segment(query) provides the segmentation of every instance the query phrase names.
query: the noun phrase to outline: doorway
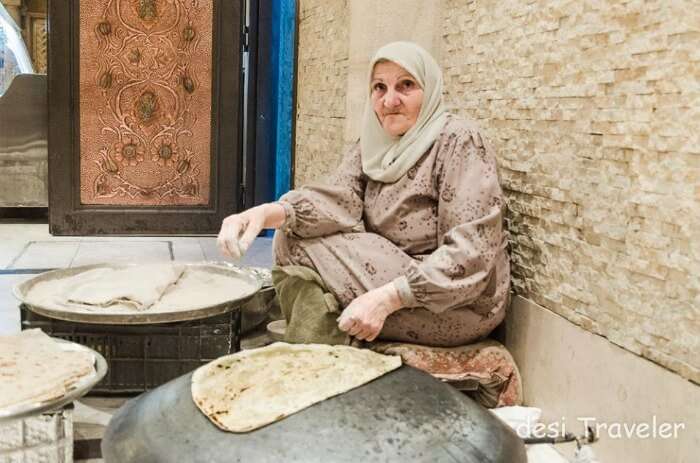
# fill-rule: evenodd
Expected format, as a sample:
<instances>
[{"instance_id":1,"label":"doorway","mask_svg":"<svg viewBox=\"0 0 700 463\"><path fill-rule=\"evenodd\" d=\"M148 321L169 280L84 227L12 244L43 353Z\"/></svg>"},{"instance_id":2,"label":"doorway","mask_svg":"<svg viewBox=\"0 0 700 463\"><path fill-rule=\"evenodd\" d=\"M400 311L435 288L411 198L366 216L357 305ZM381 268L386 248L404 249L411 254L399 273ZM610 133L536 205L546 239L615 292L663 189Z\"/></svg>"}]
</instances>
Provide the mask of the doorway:
<instances>
[{"instance_id":1,"label":"doorway","mask_svg":"<svg viewBox=\"0 0 700 463\"><path fill-rule=\"evenodd\" d=\"M131 0L72 0L50 3L48 92L49 98L49 225L53 235L130 234L201 234L217 232L224 217L243 208L244 72L242 58L245 45L245 1L214 0L202 2L153 0L136 2Z\"/></svg>"}]
</instances>

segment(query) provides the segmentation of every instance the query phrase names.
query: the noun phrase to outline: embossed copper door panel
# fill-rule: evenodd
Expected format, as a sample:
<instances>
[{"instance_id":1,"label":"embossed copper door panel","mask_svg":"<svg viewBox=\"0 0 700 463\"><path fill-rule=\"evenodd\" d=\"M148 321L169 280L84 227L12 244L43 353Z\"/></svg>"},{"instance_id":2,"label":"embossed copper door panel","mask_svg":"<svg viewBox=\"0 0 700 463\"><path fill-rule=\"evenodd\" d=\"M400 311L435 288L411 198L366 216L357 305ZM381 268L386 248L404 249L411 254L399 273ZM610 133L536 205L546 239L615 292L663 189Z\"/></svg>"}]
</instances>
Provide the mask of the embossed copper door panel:
<instances>
[{"instance_id":1,"label":"embossed copper door panel","mask_svg":"<svg viewBox=\"0 0 700 463\"><path fill-rule=\"evenodd\" d=\"M212 29L213 3L209 1L125 0L81 0L79 9L80 83L80 204L137 205L205 205L209 203L210 183Z\"/></svg>"},{"instance_id":2,"label":"embossed copper door panel","mask_svg":"<svg viewBox=\"0 0 700 463\"><path fill-rule=\"evenodd\" d=\"M50 3L49 78L50 225L53 234L110 233L192 233L217 231L223 217L241 208L239 190L242 153L242 101L241 56L242 0L71 0Z\"/></svg>"}]
</instances>

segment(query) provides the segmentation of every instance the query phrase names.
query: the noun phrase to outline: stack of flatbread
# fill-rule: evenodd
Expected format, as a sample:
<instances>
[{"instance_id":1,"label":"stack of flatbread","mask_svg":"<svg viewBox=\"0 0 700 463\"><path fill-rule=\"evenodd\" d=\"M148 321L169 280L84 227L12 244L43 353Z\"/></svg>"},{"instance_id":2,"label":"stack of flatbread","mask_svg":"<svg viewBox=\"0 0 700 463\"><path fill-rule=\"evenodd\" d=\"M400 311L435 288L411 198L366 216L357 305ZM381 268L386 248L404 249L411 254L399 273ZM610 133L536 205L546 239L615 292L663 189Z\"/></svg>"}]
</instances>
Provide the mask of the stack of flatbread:
<instances>
[{"instance_id":1,"label":"stack of flatbread","mask_svg":"<svg viewBox=\"0 0 700 463\"><path fill-rule=\"evenodd\" d=\"M161 311L168 310L172 311L192 309L194 307L201 307L218 305L241 297L254 291L255 287L243 280L224 274L213 272L196 266L186 267L177 282L166 289L159 300L150 309L154 311Z\"/></svg>"},{"instance_id":2,"label":"stack of flatbread","mask_svg":"<svg viewBox=\"0 0 700 463\"><path fill-rule=\"evenodd\" d=\"M245 281L202 267L169 263L140 265L117 268L106 266L91 269L61 278L48 279L38 282L30 288L25 297L25 302L30 305L55 310L92 311L108 309L110 313L123 313L149 311L157 312L182 310L218 305L251 293L255 288Z\"/></svg>"},{"instance_id":3,"label":"stack of flatbread","mask_svg":"<svg viewBox=\"0 0 700 463\"><path fill-rule=\"evenodd\" d=\"M16 335L0 336L0 408L54 399L62 396L79 380L95 373L93 355L88 352L62 349L58 343L38 329L30 329Z\"/></svg>"},{"instance_id":4,"label":"stack of flatbread","mask_svg":"<svg viewBox=\"0 0 700 463\"><path fill-rule=\"evenodd\" d=\"M215 425L224 430L234 432L248 432L282 419L316 403L358 387L401 366L401 357L378 354L369 350L343 346L334 346L315 344L290 344L278 342L262 348L244 351L220 358L196 370L192 377L192 397L197 406Z\"/></svg>"},{"instance_id":5,"label":"stack of flatbread","mask_svg":"<svg viewBox=\"0 0 700 463\"><path fill-rule=\"evenodd\" d=\"M137 266L120 269L100 268L74 276L72 282L66 286L67 291L58 295L65 298L67 304L80 304L103 307L122 305L140 311L151 307L161 296L166 289L180 278L184 270L183 265L160 264Z\"/></svg>"}]
</instances>

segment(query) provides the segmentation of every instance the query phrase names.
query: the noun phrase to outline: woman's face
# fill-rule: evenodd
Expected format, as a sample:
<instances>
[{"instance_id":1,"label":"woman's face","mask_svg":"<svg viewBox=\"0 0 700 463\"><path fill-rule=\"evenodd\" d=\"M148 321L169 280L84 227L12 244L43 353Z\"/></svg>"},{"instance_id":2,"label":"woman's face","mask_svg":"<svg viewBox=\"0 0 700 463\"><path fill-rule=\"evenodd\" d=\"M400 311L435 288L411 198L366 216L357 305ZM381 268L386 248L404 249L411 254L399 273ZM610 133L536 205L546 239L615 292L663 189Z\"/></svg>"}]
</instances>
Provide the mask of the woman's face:
<instances>
[{"instance_id":1,"label":"woman's face","mask_svg":"<svg viewBox=\"0 0 700 463\"><path fill-rule=\"evenodd\" d=\"M415 78L402 67L394 62L387 61L376 64L372 73L371 88L371 99L374 110L384 130L391 136L402 136L415 124L419 114L423 98L423 90L418 84Z\"/></svg>"}]
</instances>

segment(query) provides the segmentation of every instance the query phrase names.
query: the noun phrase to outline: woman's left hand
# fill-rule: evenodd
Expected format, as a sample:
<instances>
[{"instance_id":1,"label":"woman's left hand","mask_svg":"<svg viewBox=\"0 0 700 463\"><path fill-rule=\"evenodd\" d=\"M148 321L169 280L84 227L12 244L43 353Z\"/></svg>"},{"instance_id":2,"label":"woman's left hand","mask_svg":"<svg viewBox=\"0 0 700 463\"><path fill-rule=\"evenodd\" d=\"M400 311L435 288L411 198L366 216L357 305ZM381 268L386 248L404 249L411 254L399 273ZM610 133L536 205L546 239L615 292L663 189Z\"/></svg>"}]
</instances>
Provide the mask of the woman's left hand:
<instances>
[{"instance_id":1,"label":"woman's left hand","mask_svg":"<svg viewBox=\"0 0 700 463\"><path fill-rule=\"evenodd\" d=\"M401 308L401 301L394 285L391 282L385 285L369 291L353 300L343 311L338 320L340 329L361 340L372 341L379 335L386 319L390 314Z\"/></svg>"}]
</instances>

